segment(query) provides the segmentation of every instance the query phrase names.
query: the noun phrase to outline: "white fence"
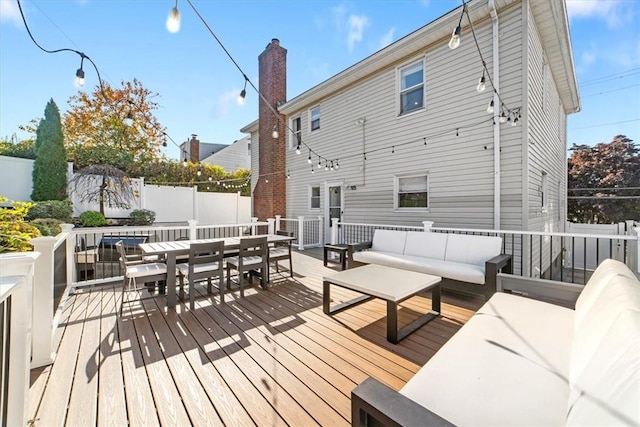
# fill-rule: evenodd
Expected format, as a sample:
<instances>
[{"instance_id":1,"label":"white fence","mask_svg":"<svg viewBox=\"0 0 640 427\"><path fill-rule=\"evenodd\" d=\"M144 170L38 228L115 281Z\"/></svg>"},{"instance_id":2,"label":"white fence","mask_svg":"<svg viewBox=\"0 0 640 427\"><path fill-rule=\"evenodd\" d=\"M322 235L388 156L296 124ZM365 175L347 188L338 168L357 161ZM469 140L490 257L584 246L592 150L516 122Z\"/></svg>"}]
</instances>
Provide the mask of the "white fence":
<instances>
[{"instance_id":1,"label":"white fence","mask_svg":"<svg viewBox=\"0 0 640 427\"><path fill-rule=\"evenodd\" d=\"M586 268L591 270L595 269L601 260L596 257L596 253L606 258L623 259L623 252L624 246L621 240L615 241L604 238L600 239L592 238L587 240L580 239L571 243L571 247L573 254L574 263L576 268ZM610 224L585 224L567 223L567 233L574 234L633 236L635 232L633 228L634 221L627 221L626 223Z\"/></svg>"},{"instance_id":2,"label":"white fence","mask_svg":"<svg viewBox=\"0 0 640 427\"><path fill-rule=\"evenodd\" d=\"M196 220L201 224L224 224L249 222L251 218L251 198L235 193L224 193L198 192L196 187L181 187L150 185L146 184L143 178L135 178L130 181L135 198L131 200L129 209L114 209L105 207L105 217L110 218L127 218L133 209L148 209L156 212L156 222L162 223L177 222L183 222L191 219ZM31 201L33 160L10 157L0 155L0 195L16 201ZM97 203L89 203L81 202L77 194L70 192L70 199L74 208L73 215L77 217L81 213L88 210L99 210ZM69 162L68 177L69 182L73 177L73 166Z\"/></svg>"},{"instance_id":3,"label":"white fence","mask_svg":"<svg viewBox=\"0 0 640 427\"><path fill-rule=\"evenodd\" d=\"M321 216L308 218L300 215L298 218L283 218L279 215L276 215L275 222L275 230L280 231L286 231L292 233L295 239L292 243L300 250L307 248L324 246L324 218Z\"/></svg>"}]
</instances>

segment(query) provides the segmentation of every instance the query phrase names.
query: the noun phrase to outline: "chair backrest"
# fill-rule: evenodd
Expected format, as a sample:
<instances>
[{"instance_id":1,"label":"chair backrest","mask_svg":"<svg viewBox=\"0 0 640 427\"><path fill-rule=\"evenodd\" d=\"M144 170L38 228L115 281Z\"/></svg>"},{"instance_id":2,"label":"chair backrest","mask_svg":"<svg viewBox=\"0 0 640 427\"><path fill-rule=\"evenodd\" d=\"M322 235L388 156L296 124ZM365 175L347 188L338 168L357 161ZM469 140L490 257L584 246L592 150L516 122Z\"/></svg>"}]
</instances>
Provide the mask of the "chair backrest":
<instances>
[{"instance_id":1,"label":"chair backrest","mask_svg":"<svg viewBox=\"0 0 640 427\"><path fill-rule=\"evenodd\" d=\"M286 240L288 241L284 241L276 242L274 243L274 247L291 247L291 240ZM293 237L294 237L294 233L284 230L278 230L277 232L276 230L276 235L282 236Z\"/></svg>"},{"instance_id":2,"label":"chair backrest","mask_svg":"<svg viewBox=\"0 0 640 427\"><path fill-rule=\"evenodd\" d=\"M276 235L292 237L294 237L294 234L295 233L284 230L278 230L277 232L276 230Z\"/></svg>"},{"instance_id":3,"label":"chair backrest","mask_svg":"<svg viewBox=\"0 0 640 427\"><path fill-rule=\"evenodd\" d=\"M194 265L218 262L222 265L224 254L224 240L207 242L197 243L190 243L189 264L192 270Z\"/></svg>"},{"instance_id":4,"label":"chair backrest","mask_svg":"<svg viewBox=\"0 0 640 427\"><path fill-rule=\"evenodd\" d=\"M123 244L122 240L118 240L115 244L116 249L119 256L119 260L120 266L123 272L126 272L127 268L126 263L127 257Z\"/></svg>"},{"instance_id":5,"label":"chair backrest","mask_svg":"<svg viewBox=\"0 0 640 427\"><path fill-rule=\"evenodd\" d=\"M252 238L244 238L240 239L239 252L239 257L243 258L244 257L258 256L263 257L266 262L266 260L268 250L267 241L267 237L256 237Z\"/></svg>"}]
</instances>

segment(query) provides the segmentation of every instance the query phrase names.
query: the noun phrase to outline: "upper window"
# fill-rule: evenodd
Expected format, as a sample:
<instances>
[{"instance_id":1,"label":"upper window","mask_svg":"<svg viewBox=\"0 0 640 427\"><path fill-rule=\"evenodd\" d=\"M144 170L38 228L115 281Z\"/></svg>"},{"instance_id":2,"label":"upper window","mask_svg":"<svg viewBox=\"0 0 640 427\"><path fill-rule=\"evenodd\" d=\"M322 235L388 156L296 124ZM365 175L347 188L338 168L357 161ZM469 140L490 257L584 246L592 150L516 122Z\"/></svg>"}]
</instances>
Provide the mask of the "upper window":
<instances>
[{"instance_id":1,"label":"upper window","mask_svg":"<svg viewBox=\"0 0 640 427\"><path fill-rule=\"evenodd\" d=\"M320 129L320 108L319 106L312 109L311 110L310 114L311 118L310 123L310 130L313 131L319 129Z\"/></svg>"},{"instance_id":2,"label":"upper window","mask_svg":"<svg viewBox=\"0 0 640 427\"><path fill-rule=\"evenodd\" d=\"M319 209L320 207L320 187L318 186L311 186L309 191L310 199L310 203L309 205L310 209Z\"/></svg>"},{"instance_id":3,"label":"upper window","mask_svg":"<svg viewBox=\"0 0 640 427\"><path fill-rule=\"evenodd\" d=\"M424 61L420 59L420 61L401 68L399 73L400 77L400 115L405 114L420 109L424 108Z\"/></svg>"},{"instance_id":4,"label":"upper window","mask_svg":"<svg viewBox=\"0 0 640 427\"><path fill-rule=\"evenodd\" d=\"M547 173L543 171L542 173L541 180L541 207L544 209L548 208L548 175Z\"/></svg>"},{"instance_id":5,"label":"upper window","mask_svg":"<svg viewBox=\"0 0 640 427\"><path fill-rule=\"evenodd\" d=\"M291 122L291 127L293 132L293 136L290 140L289 148L293 148L297 147L298 144L301 139L301 117L297 117L292 119Z\"/></svg>"},{"instance_id":6,"label":"upper window","mask_svg":"<svg viewBox=\"0 0 640 427\"><path fill-rule=\"evenodd\" d=\"M428 209L429 205L428 200L428 176L424 174L422 175L417 175L400 177L396 177L396 201L395 205L396 209L418 209L423 210Z\"/></svg>"}]
</instances>

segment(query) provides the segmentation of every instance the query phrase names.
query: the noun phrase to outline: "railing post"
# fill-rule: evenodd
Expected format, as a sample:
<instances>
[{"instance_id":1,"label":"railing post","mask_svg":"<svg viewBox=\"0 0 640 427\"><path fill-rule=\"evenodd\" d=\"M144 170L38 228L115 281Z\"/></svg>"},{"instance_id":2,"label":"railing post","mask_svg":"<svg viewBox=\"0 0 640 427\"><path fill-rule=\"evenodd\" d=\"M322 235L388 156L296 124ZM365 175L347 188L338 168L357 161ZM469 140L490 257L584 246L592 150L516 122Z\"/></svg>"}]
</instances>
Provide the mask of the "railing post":
<instances>
[{"instance_id":1,"label":"railing post","mask_svg":"<svg viewBox=\"0 0 640 427\"><path fill-rule=\"evenodd\" d=\"M267 219L268 225L268 234L275 234L275 219L273 218L269 218Z\"/></svg>"},{"instance_id":2,"label":"railing post","mask_svg":"<svg viewBox=\"0 0 640 427\"><path fill-rule=\"evenodd\" d=\"M298 219L298 250L304 250L304 216L299 216Z\"/></svg>"},{"instance_id":3,"label":"railing post","mask_svg":"<svg viewBox=\"0 0 640 427\"><path fill-rule=\"evenodd\" d=\"M430 232L432 227L433 227L434 222L432 221L422 221L424 227L424 231L426 232Z\"/></svg>"},{"instance_id":4,"label":"railing post","mask_svg":"<svg viewBox=\"0 0 640 427\"><path fill-rule=\"evenodd\" d=\"M281 230L281 222L280 224L281 219L281 215L275 215L275 230L276 232Z\"/></svg>"},{"instance_id":5,"label":"railing post","mask_svg":"<svg viewBox=\"0 0 640 427\"><path fill-rule=\"evenodd\" d=\"M199 206L198 193L198 189L197 185L194 185L192 189L192 218L195 220L199 220Z\"/></svg>"},{"instance_id":6,"label":"railing post","mask_svg":"<svg viewBox=\"0 0 640 427\"><path fill-rule=\"evenodd\" d=\"M194 219L191 219L186 222L188 222L189 230L189 240L193 240L197 239L197 227L198 221Z\"/></svg>"},{"instance_id":7,"label":"railing post","mask_svg":"<svg viewBox=\"0 0 640 427\"><path fill-rule=\"evenodd\" d=\"M339 218L331 218L331 244L337 244L338 242L338 226Z\"/></svg>"},{"instance_id":8,"label":"railing post","mask_svg":"<svg viewBox=\"0 0 640 427\"><path fill-rule=\"evenodd\" d=\"M65 240L66 249L66 283L69 284L73 283L77 281L77 274L75 266L75 234L73 234L74 224L61 224L62 233Z\"/></svg>"},{"instance_id":9,"label":"railing post","mask_svg":"<svg viewBox=\"0 0 640 427\"><path fill-rule=\"evenodd\" d=\"M324 246L324 242L325 238L324 233L324 228L323 223L324 217L319 215L318 217L319 221L318 232L319 238L319 242L318 242L321 247Z\"/></svg>"},{"instance_id":10,"label":"railing post","mask_svg":"<svg viewBox=\"0 0 640 427\"><path fill-rule=\"evenodd\" d=\"M34 277L34 287L32 297L32 352L31 369L52 364L53 360L51 348L53 329L54 271L54 254L57 238L48 236L31 239L35 251L41 254L35 262Z\"/></svg>"},{"instance_id":11,"label":"railing post","mask_svg":"<svg viewBox=\"0 0 640 427\"><path fill-rule=\"evenodd\" d=\"M36 252L23 252L0 255L0 281L5 282L1 278L6 278L9 283L16 278L11 276L18 276L20 284L11 292L11 301L10 340L8 348L3 345L3 350L8 350L8 390L4 390L6 400L6 425L27 426L27 408L29 396L30 374L32 303L32 290L34 279L34 264L40 254ZM3 383L0 387L5 387Z\"/></svg>"},{"instance_id":12,"label":"railing post","mask_svg":"<svg viewBox=\"0 0 640 427\"><path fill-rule=\"evenodd\" d=\"M251 225L251 235L256 235L256 225ZM259 220L258 219L257 217L251 217L251 223L255 223Z\"/></svg>"}]
</instances>

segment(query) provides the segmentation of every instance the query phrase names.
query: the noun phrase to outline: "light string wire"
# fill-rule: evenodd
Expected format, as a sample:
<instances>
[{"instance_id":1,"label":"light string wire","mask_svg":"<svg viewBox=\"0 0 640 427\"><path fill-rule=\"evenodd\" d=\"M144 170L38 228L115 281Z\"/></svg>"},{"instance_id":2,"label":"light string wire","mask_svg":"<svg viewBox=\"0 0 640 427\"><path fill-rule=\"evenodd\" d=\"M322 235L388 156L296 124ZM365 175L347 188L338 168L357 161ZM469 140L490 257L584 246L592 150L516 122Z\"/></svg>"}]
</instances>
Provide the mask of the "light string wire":
<instances>
[{"instance_id":1,"label":"light string wire","mask_svg":"<svg viewBox=\"0 0 640 427\"><path fill-rule=\"evenodd\" d=\"M24 14L20 0L16 0L22 19L28 34L30 38L33 42L38 48L46 53L52 54L64 52L71 52L76 54L80 56L81 60L81 66L85 58L89 61L95 70L97 75L101 92L106 101L110 103L109 99L104 92L102 79L98 68L94 61L88 56L82 52L74 49L66 48L57 49L51 50L46 49L39 44L35 39L31 32L26 20L25 14Z\"/></svg>"},{"instance_id":2,"label":"light string wire","mask_svg":"<svg viewBox=\"0 0 640 427\"><path fill-rule=\"evenodd\" d=\"M482 63L483 71L487 76L491 85L493 91L497 96L500 103L501 114L505 108L508 114L519 112L520 108L513 109L509 109L498 91L495 87L494 83L483 56L481 50L475 31L475 29L468 10L467 6L463 0L463 14L466 14L468 20L472 35L477 51Z\"/></svg>"}]
</instances>

